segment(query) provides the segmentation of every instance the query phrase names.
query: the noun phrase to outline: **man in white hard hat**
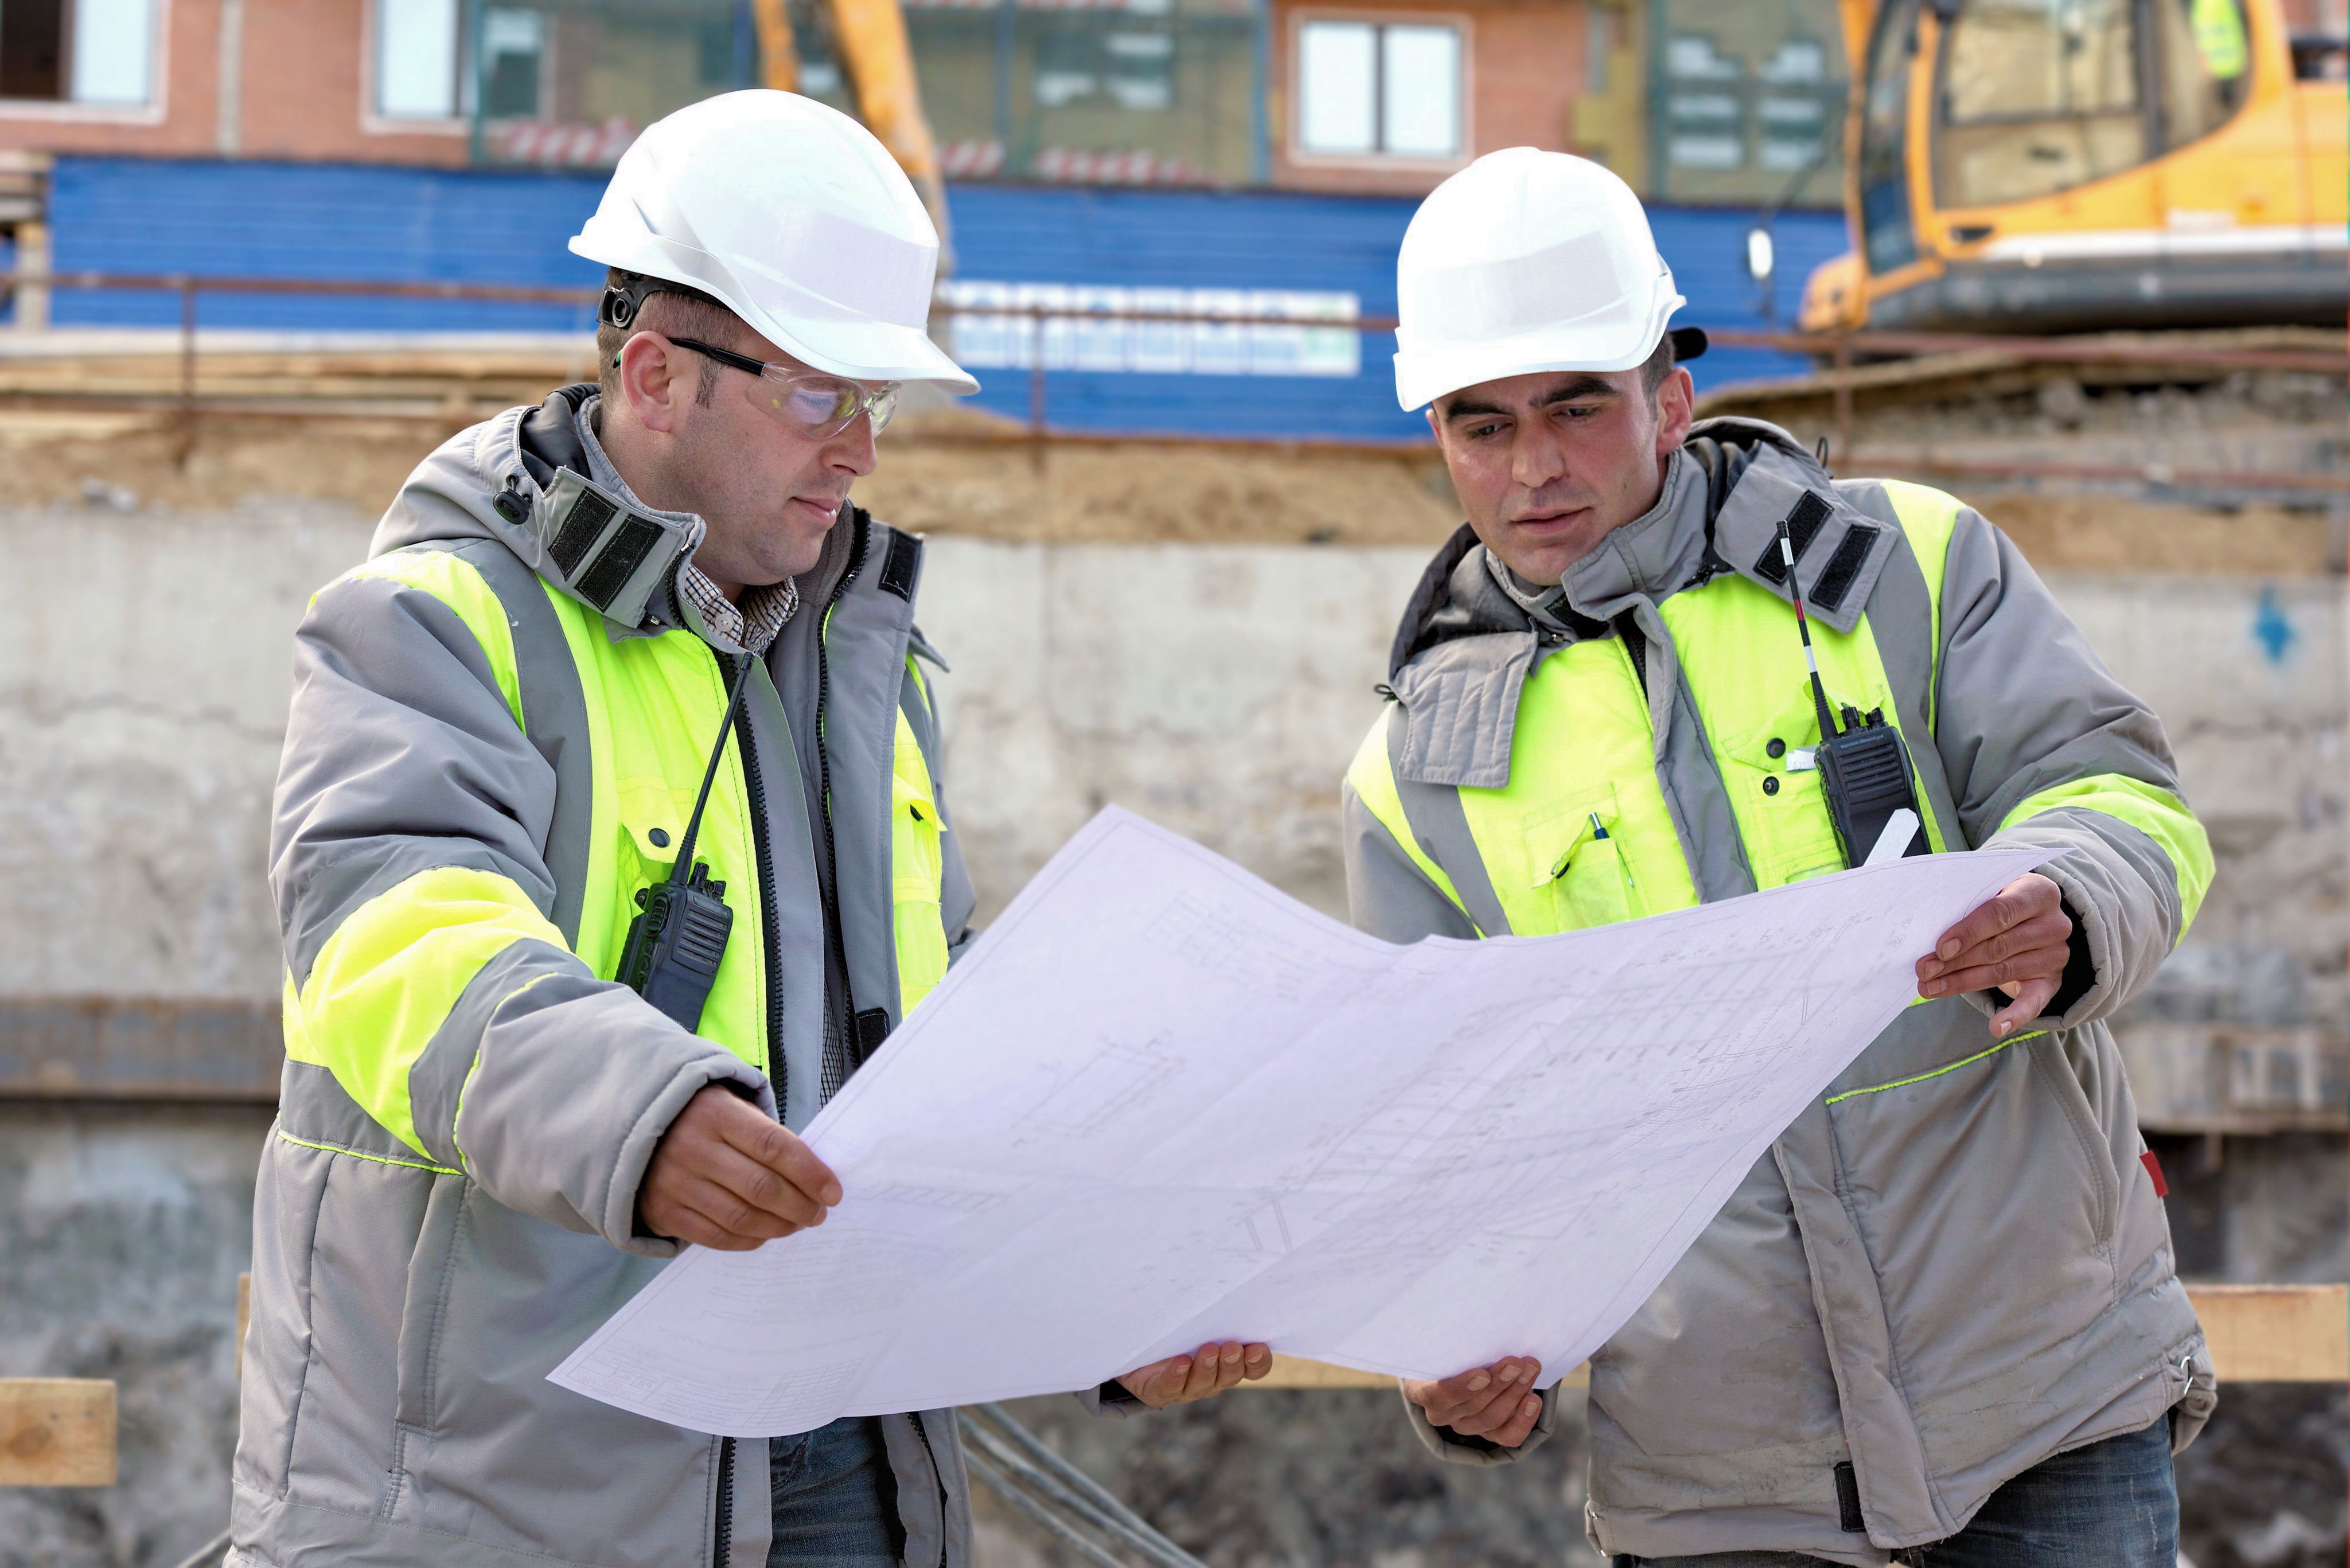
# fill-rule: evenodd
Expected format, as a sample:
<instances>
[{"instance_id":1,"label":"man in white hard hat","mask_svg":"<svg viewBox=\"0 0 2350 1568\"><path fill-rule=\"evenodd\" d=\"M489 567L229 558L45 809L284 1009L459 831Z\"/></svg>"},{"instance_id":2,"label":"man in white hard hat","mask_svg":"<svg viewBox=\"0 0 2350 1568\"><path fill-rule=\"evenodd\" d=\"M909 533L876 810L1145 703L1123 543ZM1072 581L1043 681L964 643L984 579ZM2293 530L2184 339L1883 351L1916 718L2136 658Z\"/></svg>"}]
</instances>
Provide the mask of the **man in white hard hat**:
<instances>
[{"instance_id":1,"label":"man in white hard hat","mask_svg":"<svg viewBox=\"0 0 2350 1568\"><path fill-rule=\"evenodd\" d=\"M907 179L864 128L808 99L754 90L700 102L644 132L571 249L610 268L598 335L599 378L459 433L419 467L386 513L366 562L317 593L296 637L296 682L275 806L271 869L287 961L281 1113L261 1162L231 1563L874 1568L971 1563L967 1494L951 1411L849 1419L793 1439L724 1440L619 1411L550 1384L546 1375L685 1243L747 1250L823 1222L842 1185L795 1133L937 982L969 937L973 902L941 790L933 654L912 622L923 547L849 503L906 380L974 385L925 335L938 238ZM1225 1344L1138 1370L1088 1397L1146 1407L1201 1397L1270 1367L1263 1347Z\"/></svg>"},{"instance_id":2,"label":"man in white hard hat","mask_svg":"<svg viewBox=\"0 0 2350 1568\"><path fill-rule=\"evenodd\" d=\"M1837 480L1783 431L1754 421L1692 421L1691 332L1668 330L1679 297L1634 193L1601 166L1520 148L1482 158L1434 192L1410 223L1399 257L1399 398L1427 411L1468 521L1429 566L1393 643L1388 702L1346 779L1347 860L1356 923L1390 940L1544 934L1651 915L1838 870L1866 856L1903 809L1892 852L2031 845L2054 857L1948 931L1918 964L1919 996L1752 1169L1694 1248L1591 1364L1588 1534L1618 1563L1734 1568L1927 1563L1937 1568L2173 1568L2177 1507L2169 1460L2213 1408L2212 1366L2174 1267L2164 1210L2106 1017L2147 981L2190 921L2212 868L2157 718L2112 679L2010 542L1946 493L1890 480ZM1559 1373L1516 1356L1404 1390L1416 1431L1448 1460L1511 1461L1551 1429ZM1825 702L1809 680L1797 610L1808 611Z\"/></svg>"}]
</instances>

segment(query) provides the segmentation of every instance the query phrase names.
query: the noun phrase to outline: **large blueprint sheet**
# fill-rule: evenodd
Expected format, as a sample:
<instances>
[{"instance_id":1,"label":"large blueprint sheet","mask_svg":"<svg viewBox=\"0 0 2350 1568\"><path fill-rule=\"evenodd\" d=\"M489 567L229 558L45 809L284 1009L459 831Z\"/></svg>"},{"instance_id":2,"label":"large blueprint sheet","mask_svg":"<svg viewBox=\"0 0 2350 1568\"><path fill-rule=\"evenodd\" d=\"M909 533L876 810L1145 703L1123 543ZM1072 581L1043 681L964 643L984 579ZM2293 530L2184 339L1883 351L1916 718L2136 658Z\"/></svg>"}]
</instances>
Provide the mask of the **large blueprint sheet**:
<instances>
[{"instance_id":1,"label":"large blueprint sheet","mask_svg":"<svg viewBox=\"0 0 2350 1568\"><path fill-rule=\"evenodd\" d=\"M1594 1351L1651 1292L1768 1146L1914 995L1913 964L1944 928L2042 858L2029 852L1956 854L1900 860L1635 923L1548 938L1389 945L1330 921L1199 846L1113 809L1076 836L807 1130L847 1192L825 1226L743 1254L690 1250L554 1372L556 1383L632 1411L702 1431L753 1438L796 1433L838 1418L1076 1389L1211 1339L1264 1340L1282 1352L1410 1377L1441 1376L1509 1353L1539 1355L1551 1380Z\"/></svg>"}]
</instances>

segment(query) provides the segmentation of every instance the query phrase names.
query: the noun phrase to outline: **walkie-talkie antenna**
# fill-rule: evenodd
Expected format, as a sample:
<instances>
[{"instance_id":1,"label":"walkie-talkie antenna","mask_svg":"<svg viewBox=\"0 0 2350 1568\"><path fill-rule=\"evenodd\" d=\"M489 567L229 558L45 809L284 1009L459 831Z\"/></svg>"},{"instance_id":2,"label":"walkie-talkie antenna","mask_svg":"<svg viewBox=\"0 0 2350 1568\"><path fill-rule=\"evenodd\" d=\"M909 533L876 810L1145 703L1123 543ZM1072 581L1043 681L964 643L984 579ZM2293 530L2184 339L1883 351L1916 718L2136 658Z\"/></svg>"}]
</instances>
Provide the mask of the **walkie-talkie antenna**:
<instances>
[{"instance_id":1,"label":"walkie-talkie antenna","mask_svg":"<svg viewBox=\"0 0 2350 1568\"><path fill-rule=\"evenodd\" d=\"M1794 553L1786 522L1783 518L1778 524L1777 535L1792 601L1795 611L1823 742L1831 739L1840 732L1825 693L1818 669L1814 649L1808 629L1808 619L1796 574Z\"/></svg>"},{"instance_id":2,"label":"walkie-talkie antenna","mask_svg":"<svg viewBox=\"0 0 2350 1568\"><path fill-rule=\"evenodd\" d=\"M678 856L668 881L683 885L689 878L694 846L709 796L729 738L734 727L735 717L753 660L746 655L733 680L715 743L691 814L680 844Z\"/></svg>"}]
</instances>

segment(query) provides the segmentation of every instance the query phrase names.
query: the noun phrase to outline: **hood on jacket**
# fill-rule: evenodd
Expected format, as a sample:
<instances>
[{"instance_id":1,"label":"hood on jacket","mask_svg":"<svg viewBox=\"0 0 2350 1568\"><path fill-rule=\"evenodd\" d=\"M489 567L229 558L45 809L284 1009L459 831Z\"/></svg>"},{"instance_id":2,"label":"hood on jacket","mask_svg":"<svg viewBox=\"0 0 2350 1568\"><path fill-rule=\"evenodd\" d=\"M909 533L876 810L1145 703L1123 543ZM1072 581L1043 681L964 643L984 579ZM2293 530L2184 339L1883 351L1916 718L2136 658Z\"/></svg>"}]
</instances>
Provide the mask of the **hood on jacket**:
<instances>
[{"instance_id":1,"label":"hood on jacket","mask_svg":"<svg viewBox=\"0 0 2350 1568\"><path fill-rule=\"evenodd\" d=\"M490 537L505 545L558 590L606 616L619 635L656 632L682 623L674 590L674 570L696 550L706 530L699 517L655 513L593 481L577 415L598 389L591 382L556 388L539 406L510 409L451 438L418 465L382 519L369 545L371 556L427 541Z\"/></svg>"},{"instance_id":2,"label":"hood on jacket","mask_svg":"<svg viewBox=\"0 0 2350 1568\"><path fill-rule=\"evenodd\" d=\"M1843 503L1826 469L1787 431L1765 421L1727 416L1699 421L1669 462L1665 486L1651 511L1617 529L1569 571L1558 618L1577 639L1604 636L1627 588L1656 599L1731 571L1749 577L1781 597L1789 597L1776 552L1776 524L1789 523L1809 611L1841 630L1852 629L1884 556L1882 529ZM1464 522L1436 553L1408 601L1389 652L1391 682L1420 656L1455 640L1497 633L1532 637L1534 619L1494 579L1484 547ZM1864 561L1854 564L1845 540L1856 527ZM1825 535L1827 546L1814 558L1808 548ZM1841 556L1845 567L1831 575L1826 564Z\"/></svg>"},{"instance_id":3,"label":"hood on jacket","mask_svg":"<svg viewBox=\"0 0 2350 1568\"><path fill-rule=\"evenodd\" d=\"M1790 535L1808 615L1842 633L1853 630L1896 540L1896 530L1865 516L1842 496L1825 468L1787 432L1761 421L1718 419L1701 421L1669 460L1662 493L1648 512L1612 531L1565 574L1561 600L1544 608L1552 624L1542 625L1494 576L1486 550L1465 523L1440 550L1409 598L1390 651L1388 689L1404 711L1393 764L1401 777L1434 784L1499 788L1509 776L1517 711L1524 683L1545 653L1567 643L1610 635L1625 615L1644 619L1650 636L1662 635L1651 606L1672 594L1734 572L1783 599L1790 597L1777 535L1783 521Z\"/></svg>"}]
</instances>

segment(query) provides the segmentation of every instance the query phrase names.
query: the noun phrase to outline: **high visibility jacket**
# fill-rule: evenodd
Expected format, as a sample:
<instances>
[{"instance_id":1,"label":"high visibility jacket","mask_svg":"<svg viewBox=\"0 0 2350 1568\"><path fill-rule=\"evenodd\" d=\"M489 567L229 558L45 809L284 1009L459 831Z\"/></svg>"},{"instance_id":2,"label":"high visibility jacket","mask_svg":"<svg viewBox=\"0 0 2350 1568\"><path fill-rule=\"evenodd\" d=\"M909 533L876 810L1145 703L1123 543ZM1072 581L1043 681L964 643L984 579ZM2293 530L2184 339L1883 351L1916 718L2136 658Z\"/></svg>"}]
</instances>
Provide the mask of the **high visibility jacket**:
<instances>
[{"instance_id":1,"label":"high visibility jacket","mask_svg":"<svg viewBox=\"0 0 2350 1568\"><path fill-rule=\"evenodd\" d=\"M1570 569L1561 604L1510 593L1465 527L1435 559L1406 612L1390 663L1392 697L1348 773L1344 797L1350 899L1357 924L1390 940L1552 933L1668 911L1833 871L1844 864L1809 751L1820 737L1775 531L1788 518L1829 701L1884 714L1907 741L1930 847L2037 845L2076 925L2073 963L2049 1015L1995 1044L1981 997L1917 1003L1883 1033L1756 1165L1688 1256L1591 1364L1589 1531L1602 1552L1663 1557L1768 1549L1863 1565L1959 1532L1999 1483L2060 1450L2144 1427L2173 1407L2182 1445L2212 1407L2210 1363L2181 1285L2106 1015L2141 987L2188 928L2213 869L2157 719L2114 680L2010 544L1979 515L1939 491L1887 481L1835 482L1785 433L1753 421L1707 421L1670 460L1660 501ZM1522 1453L1455 1438L1414 1415L1422 1439L1461 1462L1505 1462Z\"/></svg>"},{"instance_id":2,"label":"high visibility jacket","mask_svg":"<svg viewBox=\"0 0 2350 1568\"><path fill-rule=\"evenodd\" d=\"M381 524L367 562L317 593L297 636L296 691L276 801L271 867L287 958L282 1101L258 1176L252 1307L232 1502L235 1563L595 1564L601 1568L764 1563L770 1530L765 1442L723 1440L621 1412L547 1383L546 1375L676 1250L639 1231L637 1193L653 1147L684 1103L711 1083L733 1084L796 1127L821 1103L827 1031L868 1053L941 977L967 934L972 901L938 786L937 727L914 615L921 543L845 508L792 619L763 660L712 638L673 583L702 534L700 519L644 509L612 475L600 485L576 422L588 386L461 432L419 467ZM613 979L640 891L669 874L723 717L728 678L748 665L748 683L694 846L735 916L698 1033L678 1026ZM884 1418L910 1564L969 1563L966 1482L949 1412Z\"/></svg>"}]
</instances>

